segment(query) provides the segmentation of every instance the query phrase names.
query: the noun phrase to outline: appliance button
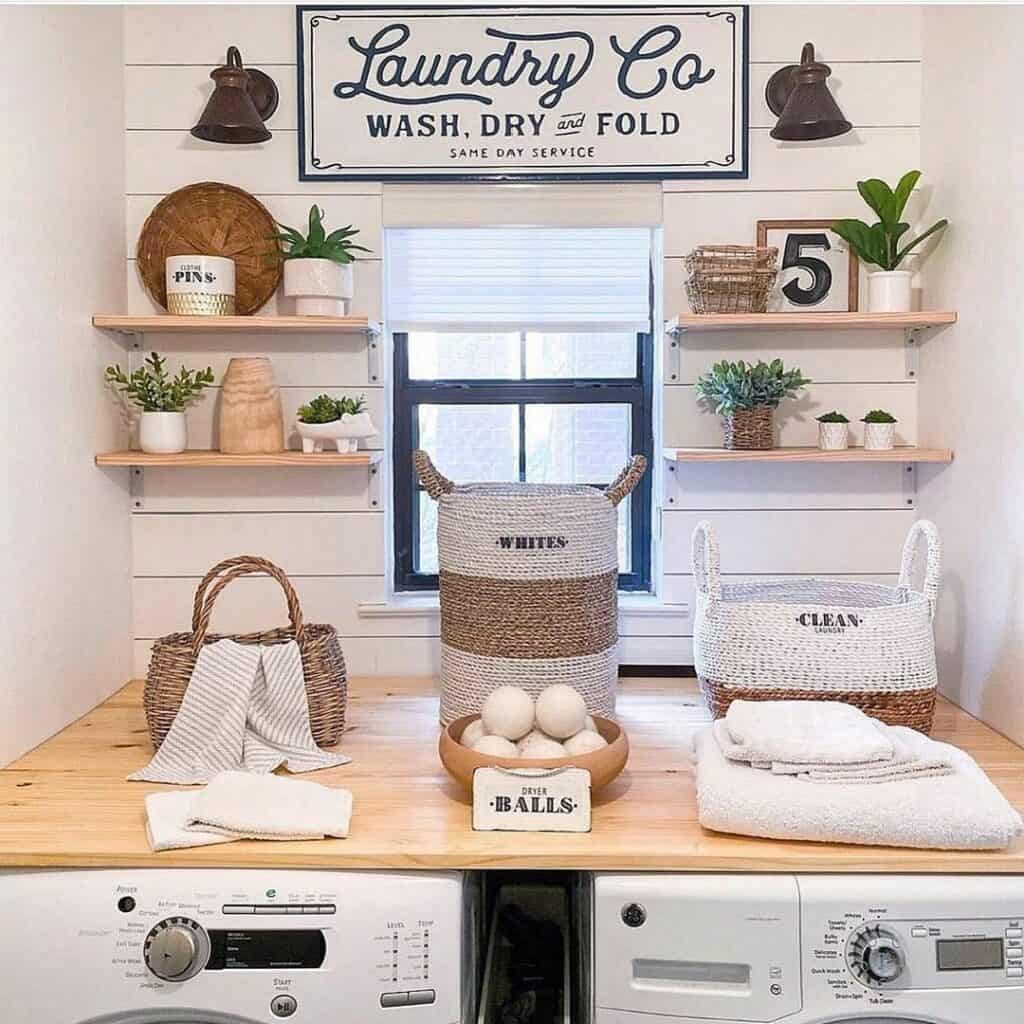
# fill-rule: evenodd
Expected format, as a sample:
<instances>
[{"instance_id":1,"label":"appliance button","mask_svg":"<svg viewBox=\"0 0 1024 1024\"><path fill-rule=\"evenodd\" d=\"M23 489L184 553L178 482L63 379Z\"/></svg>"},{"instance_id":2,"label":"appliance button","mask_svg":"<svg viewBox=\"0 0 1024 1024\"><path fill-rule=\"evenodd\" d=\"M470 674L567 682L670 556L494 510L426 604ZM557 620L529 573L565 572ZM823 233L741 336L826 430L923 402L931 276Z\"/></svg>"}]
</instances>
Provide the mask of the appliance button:
<instances>
[{"instance_id":1,"label":"appliance button","mask_svg":"<svg viewBox=\"0 0 1024 1024\"><path fill-rule=\"evenodd\" d=\"M782 978L782 967L778 966L771 966L769 969L769 977L773 979Z\"/></svg>"},{"instance_id":2,"label":"appliance button","mask_svg":"<svg viewBox=\"0 0 1024 1024\"><path fill-rule=\"evenodd\" d=\"M297 1006L297 1001L292 995L285 994L276 996L271 1001L270 1008L273 1015L280 1018L284 1018L292 1016L296 1012Z\"/></svg>"},{"instance_id":3,"label":"appliance button","mask_svg":"<svg viewBox=\"0 0 1024 1024\"><path fill-rule=\"evenodd\" d=\"M123 913L130 913L136 908L136 902L134 898L130 896L124 896L118 900L117 905L118 910Z\"/></svg>"},{"instance_id":4,"label":"appliance button","mask_svg":"<svg viewBox=\"0 0 1024 1024\"><path fill-rule=\"evenodd\" d=\"M380 1004L382 1008L405 1006L409 1004L410 992L391 992L387 993L382 993L380 997Z\"/></svg>"},{"instance_id":5,"label":"appliance button","mask_svg":"<svg viewBox=\"0 0 1024 1024\"><path fill-rule=\"evenodd\" d=\"M1024 977L1024 967L1018 966L1010 966L1012 967L1007 967L1006 972L1007 977Z\"/></svg>"},{"instance_id":6,"label":"appliance button","mask_svg":"<svg viewBox=\"0 0 1024 1024\"><path fill-rule=\"evenodd\" d=\"M1008 948L1006 951L1006 958L1012 960L1017 960L1024 959L1024 949L1020 948Z\"/></svg>"},{"instance_id":7,"label":"appliance button","mask_svg":"<svg viewBox=\"0 0 1024 1024\"><path fill-rule=\"evenodd\" d=\"M321 912L319 906L314 904L307 904L302 906L302 914L318 914Z\"/></svg>"},{"instance_id":8,"label":"appliance button","mask_svg":"<svg viewBox=\"0 0 1024 1024\"><path fill-rule=\"evenodd\" d=\"M408 993L408 1005L424 1005L433 1004L436 999L436 991L432 989L426 990L415 990Z\"/></svg>"},{"instance_id":9,"label":"appliance button","mask_svg":"<svg viewBox=\"0 0 1024 1024\"><path fill-rule=\"evenodd\" d=\"M621 919L628 927L635 928L642 926L645 922L647 918L647 913L645 908L641 904L635 903L629 903L624 906L621 911Z\"/></svg>"},{"instance_id":10,"label":"appliance button","mask_svg":"<svg viewBox=\"0 0 1024 1024\"><path fill-rule=\"evenodd\" d=\"M255 913L262 914L286 914L286 907L283 905L257 905L254 909Z\"/></svg>"},{"instance_id":11,"label":"appliance button","mask_svg":"<svg viewBox=\"0 0 1024 1024\"><path fill-rule=\"evenodd\" d=\"M1005 936L1008 938L1018 939L1024 937L1024 929L1010 927L1005 930Z\"/></svg>"},{"instance_id":12,"label":"appliance button","mask_svg":"<svg viewBox=\"0 0 1024 1024\"><path fill-rule=\"evenodd\" d=\"M221 911L226 915L251 914L255 913L255 907L252 905L230 904L224 904Z\"/></svg>"},{"instance_id":13,"label":"appliance button","mask_svg":"<svg viewBox=\"0 0 1024 1024\"><path fill-rule=\"evenodd\" d=\"M915 926L911 928L911 937L926 937L928 934L928 929L923 926Z\"/></svg>"},{"instance_id":14,"label":"appliance button","mask_svg":"<svg viewBox=\"0 0 1024 1024\"><path fill-rule=\"evenodd\" d=\"M292 915L295 914L301 914L304 912L304 908L300 905L287 905L285 909L286 914Z\"/></svg>"},{"instance_id":15,"label":"appliance button","mask_svg":"<svg viewBox=\"0 0 1024 1024\"><path fill-rule=\"evenodd\" d=\"M336 914L336 904L321 904L318 908L318 912L322 914Z\"/></svg>"}]
</instances>

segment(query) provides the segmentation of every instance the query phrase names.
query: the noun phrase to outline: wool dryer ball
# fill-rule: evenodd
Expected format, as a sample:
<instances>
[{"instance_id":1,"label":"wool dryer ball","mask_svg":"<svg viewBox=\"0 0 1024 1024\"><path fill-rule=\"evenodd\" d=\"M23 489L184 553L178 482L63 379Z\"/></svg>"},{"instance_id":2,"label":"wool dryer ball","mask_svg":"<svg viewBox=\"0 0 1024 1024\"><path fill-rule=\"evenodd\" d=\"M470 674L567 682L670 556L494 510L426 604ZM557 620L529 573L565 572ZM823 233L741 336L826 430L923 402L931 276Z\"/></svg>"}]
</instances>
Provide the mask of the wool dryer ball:
<instances>
[{"instance_id":1,"label":"wool dryer ball","mask_svg":"<svg viewBox=\"0 0 1024 1024\"><path fill-rule=\"evenodd\" d=\"M576 690L565 684L556 684L546 688L539 696L536 703L536 714L537 724L548 736L561 740L575 735L585 728L587 715L587 711L584 699Z\"/></svg>"},{"instance_id":2,"label":"wool dryer ball","mask_svg":"<svg viewBox=\"0 0 1024 1024\"><path fill-rule=\"evenodd\" d=\"M594 752L607 746L606 740L597 733L584 730L566 740L563 745L568 755L573 756L579 756Z\"/></svg>"},{"instance_id":3,"label":"wool dryer ball","mask_svg":"<svg viewBox=\"0 0 1024 1024\"><path fill-rule=\"evenodd\" d=\"M566 757L566 750L561 743L546 736L538 735L521 745L519 749L519 756L525 759L560 759Z\"/></svg>"},{"instance_id":4,"label":"wool dryer ball","mask_svg":"<svg viewBox=\"0 0 1024 1024\"><path fill-rule=\"evenodd\" d=\"M525 746L530 744L537 739L549 739L544 733L538 729L534 728L517 742L516 745L521 754Z\"/></svg>"},{"instance_id":5,"label":"wool dryer ball","mask_svg":"<svg viewBox=\"0 0 1024 1024\"><path fill-rule=\"evenodd\" d=\"M481 738L487 734L480 719L476 719L468 724L460 735L460 743L465 746L471 747Z\"/></svg>"},{"instance_id":6,"label":"wool dryer ball","mask_svg":"<svg viewBox=\"0 0 1024 1024\"><path fill-rule=\"evenodd\" d=\"M534 725L534 703L530 696L520 688L512 686L501 686L493 691L486 699L482 708L481 718L486 733L513 741L525 736Z\"/></svg>"},{"instance_id":7,"label":"wool dryer ball","mask_svg":"<svg viewBox=\"0 0 1024 1024\"><path fill-rule=\"evenodd\" d=\"M506 758L515 758L519 756L515 745L508 739L495 735L485 735L478 739L472 747L474 751L485 755Z\"/></svg>"}]
</instances>

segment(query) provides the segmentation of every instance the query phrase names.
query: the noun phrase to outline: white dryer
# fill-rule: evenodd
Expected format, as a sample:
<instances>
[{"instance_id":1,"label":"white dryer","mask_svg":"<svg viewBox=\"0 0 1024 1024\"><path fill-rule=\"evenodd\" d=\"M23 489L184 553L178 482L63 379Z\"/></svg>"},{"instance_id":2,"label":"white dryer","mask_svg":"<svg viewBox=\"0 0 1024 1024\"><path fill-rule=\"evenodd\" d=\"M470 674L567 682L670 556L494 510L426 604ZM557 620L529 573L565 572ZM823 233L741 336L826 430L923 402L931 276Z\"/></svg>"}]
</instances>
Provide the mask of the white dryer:
<instances>
[{"instance_id":1,"label":"white dryer","mask_svg":"<svg viewBox=\"0 0 1024 1024\"><path fill-rule=\"evenodd\" d=\"M462 1017L463 885L459 873L433 873L175 869L0 871L0 969L3 1024L279 1024L283 1021L323 1024L458 1024Z\"/></svg>"},{"instance_id":2,"label":"white dryer","mask_svg":"<svg viewBox=\"0 0 1024 1024\"><path fill-rule=\"evenodd\" d=\"M692 1024L784 1021L791 1024L1011 1024L1024 1021L1024 878L1018 876L712 875L599 874L594 881L593 981L595 1024Z\"/></svg>"}]
</instances>

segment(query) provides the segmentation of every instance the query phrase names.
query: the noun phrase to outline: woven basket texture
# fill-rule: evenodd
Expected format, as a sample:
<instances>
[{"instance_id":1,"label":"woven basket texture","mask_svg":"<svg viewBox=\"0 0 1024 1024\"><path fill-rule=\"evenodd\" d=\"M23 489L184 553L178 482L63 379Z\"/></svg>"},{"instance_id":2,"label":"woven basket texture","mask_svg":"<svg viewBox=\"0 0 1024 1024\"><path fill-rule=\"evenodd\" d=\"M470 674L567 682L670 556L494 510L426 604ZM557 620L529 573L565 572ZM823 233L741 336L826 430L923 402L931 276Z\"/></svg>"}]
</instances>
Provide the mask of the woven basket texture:
<instances>
[{"instance_id":1,"label":"woven basket texture","mask_svg":"<svg viewBox=\"0 0 1024 1024\"><path fill-rule=\"evenodd\" d=\"M853 704L889 724L907 725L927 733L931 727L937 683L932 622L940 580L940 544L937 530L931 522L922 519L913 525L904 544L897 586L808 578L729 584L721 583L718 541L709 522L698 523L693 535L693 568L697 595L694 631L694 664L710 709L719 718L733 699L834 699ZM928 549L921 591L912 589L920 541Z\"/></svg>"},{"instance_id":2,"label":"woven basket texture","mask_svg":"<svg viewBox=\"0 0 1024 1024\"><path fill-rule=\"evenodd\" d=\"M777 247L738 246L700 246L684 258L684 265L688 274L685 286L691 310L697 314L720 313L755 313L766 312L769 299L777 277Z\"/></svg>"},{"instance_id":3,"label":"woven basket texture","mask_svg":"<svg viewBox=\"0 0 1024 1024\"><path fill-rule=\"evenodd\" d=\"M191 631L171 634L158 639L153 647L144 690L144 705L149 733L155 749L162 743L181 705L199 653L203 646L224 639L231 639L239 643L268 645L296 640L300 649L312 735L319 746L329 746L338 742L344 730L347 695L346 669L336 630L330 625L304 623L297 595L285 573L273 563L259 557L245 555L226 560L213 567L199 584L195 596ZM278 582L284 592L290 620L289 626L260 632L230 635L209 633L209 624L215 601L225 586L239 577L254 574L269 575Z\"/></svg>"},{"instance_id":4,"label":"woven basket texture","mask_svg":"<svg viewBox=\"0 0 1024 1024\"><path fill-rule=\"evenodd\" d=\"M756 450L772 449L774 443L774 435L773 406L756 406L750 409L741 409L724 418L724 448L729 449Z\"/></svg>"},{"instance_id":5,"label":"woven basket texture","mask_svg":"<svg viewBox=\"0 0 1024 1024\"><path fill-rule=\"evenodd\" d=\"M535 696L552 683L564 682L581 692L591 714L613 716L617 675L618 504L631 492L643 475L647 460L637 455L606 490L576 485L477 483L457 486L440 474L423 451L414 455L416 470L428 494L438 502L438 537L442 643L441 720L446 724L464 715L477 713L490 692L502 685L518 685Z\"/></svg>"},{"instance_id":6,"label":"woven basket texture","mask_svg":"<svg viewBox=\"0 0 1024 1024\"><path fill-rule=\"evenodd\" d=\"M242 189L216 182L204 182L187 186L170 194L158 203L147 219L140 234L137 250L137 265L145 287L153 299L166 309L168 305L166 288L165 261L168 256L197 254L228 257L235 261L236 280L235 311L239 316L253 314L266 304L274 293L282 276L282 259L278 244L272 237L277 230L273 217L257 199Z\"/></svg>"}]
</instances>

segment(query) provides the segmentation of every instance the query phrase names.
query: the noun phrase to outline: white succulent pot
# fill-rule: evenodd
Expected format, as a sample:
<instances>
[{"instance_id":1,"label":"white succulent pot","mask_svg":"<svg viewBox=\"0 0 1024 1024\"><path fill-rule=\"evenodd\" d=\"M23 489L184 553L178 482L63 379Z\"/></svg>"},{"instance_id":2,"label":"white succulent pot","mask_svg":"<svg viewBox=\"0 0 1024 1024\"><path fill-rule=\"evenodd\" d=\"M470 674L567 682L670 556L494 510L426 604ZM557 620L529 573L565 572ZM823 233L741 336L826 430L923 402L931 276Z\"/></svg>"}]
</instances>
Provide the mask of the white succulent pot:
<instances>
[{"instance_id":1,"label":"white succulent pot","mask_svg":"<svg viewBox=\"0 0 1024 1024\"><path fill-rule=\"evenodd\" d=\"M339 453L357 452L359 440L372 436L377 432L368 413L363 412L355 415L344 414L340 420L321 424L310 424L298 422L296 428L302 440L302 449L304 453L318 453L323 451L325 444L333 444Z\"/></svg>"},{"instance_id":2,"label":"white succulent pot","mask_svg":"<svg viewBox=\"0 0 1024 1024\"><path fill-rule=\"evenodd\" d=\"M185 412L142 412L139 423L139 441L142 452L157 454L171 454L183 452L187 446L187 428Z\"/></svg>"},{"instance_id":3,"label":"white succulent pot","mask_svg":"<svg viewBox=\"0 0 1024 1024\"><path fill-rule=\"evenodd\" d=\"M819 422L819 448L823 450L843 450L849 447L849 427L848 423L828 422Z\"/></svg>"},{"instance_id":4,"label":"white succulent pot","mask_svg":"<svg viewBox=\"0 0 1024 1024\"><path fill-rule=\"evenodd\" d=\"M895 271L877 271L868 274L869 312L909 312L911 308L911 285L913 275L911 271L899 270Z\"/></svg>"},{"instance_id":5,"label":"white succulent pot","mask_svg":"<svg viewBox=\"0 0 1024 1024\"><path fill-rule=\"evenodd\" d=\"M294 259L284 261L284 291L287 296L294 298L296 312L300 315L345 316L347 302L353 295L354 283L352 263L344 265L328 259Z\"/></svg>"},{"instance_id":6,"label":"white succulent pot","mask_svg":"<svg viewBox=\"0 0 1024 1024\"><path fill-rule=\"evenodd\" d=\"M864 449L876 451L890 450L894 447L895 423L870 423L864 423Z\"/></svg>"}]
</instances>

